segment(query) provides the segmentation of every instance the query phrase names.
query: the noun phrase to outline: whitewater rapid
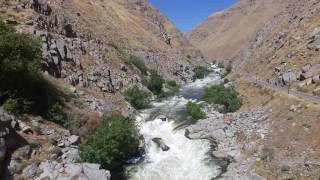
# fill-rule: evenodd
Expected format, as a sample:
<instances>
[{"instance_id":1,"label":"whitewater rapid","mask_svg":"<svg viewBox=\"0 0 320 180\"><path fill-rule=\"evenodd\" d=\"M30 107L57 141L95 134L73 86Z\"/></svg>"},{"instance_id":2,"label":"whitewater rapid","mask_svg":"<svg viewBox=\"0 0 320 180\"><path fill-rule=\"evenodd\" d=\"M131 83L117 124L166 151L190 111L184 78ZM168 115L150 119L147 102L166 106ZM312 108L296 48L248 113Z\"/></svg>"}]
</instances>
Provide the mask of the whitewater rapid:
<instances>
[{"instance_id":1,"label":"whitewater rapid","mask_svg":"<svg viewBox=\"0 0 320 180\"><path fill-rule=\"evenodd\" d=\"M191 140L185 137L185 129L176 127L189 119L185 110L185 106L188 101L197 101L202 95L204 87L218 83L220 79L218 73L213 73L204 79L198 80L183 87L181 91L175 96L161 102L154 102L152 108L141 111L136 118L139 129L145 140L145 153L142 161L126 168L128 179L133 180L209 180L218 175L219 171L218 168L212 160L210 154L210 142L207 140ZM151 140L154 138L161 138L170 149L167 151L163 151ZM168 119L163 119L164 115Z\"/></svg>"}]
</instances>

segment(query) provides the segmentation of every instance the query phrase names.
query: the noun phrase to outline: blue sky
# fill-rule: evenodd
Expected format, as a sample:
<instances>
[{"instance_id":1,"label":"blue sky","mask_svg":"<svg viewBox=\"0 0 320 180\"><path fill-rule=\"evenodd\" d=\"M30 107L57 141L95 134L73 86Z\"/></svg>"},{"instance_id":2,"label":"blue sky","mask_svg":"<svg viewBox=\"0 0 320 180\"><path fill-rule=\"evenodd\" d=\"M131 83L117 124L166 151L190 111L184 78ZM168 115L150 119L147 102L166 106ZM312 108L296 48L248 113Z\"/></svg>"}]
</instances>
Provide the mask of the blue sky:
<instances>
[{"instance_id":1,"label":"blue sky","mask_svg":"<svg viewBox=\"0 0 320 180\"><path fill-rule=\"evenodd\" d=\"M203 21L207 19L208 16L215 12L218 12L226 9L231 6L239 0L149 0L150 3L168 17L182 32L186 32L193 27L199 24Z\"/></svg>"}]
</instances>

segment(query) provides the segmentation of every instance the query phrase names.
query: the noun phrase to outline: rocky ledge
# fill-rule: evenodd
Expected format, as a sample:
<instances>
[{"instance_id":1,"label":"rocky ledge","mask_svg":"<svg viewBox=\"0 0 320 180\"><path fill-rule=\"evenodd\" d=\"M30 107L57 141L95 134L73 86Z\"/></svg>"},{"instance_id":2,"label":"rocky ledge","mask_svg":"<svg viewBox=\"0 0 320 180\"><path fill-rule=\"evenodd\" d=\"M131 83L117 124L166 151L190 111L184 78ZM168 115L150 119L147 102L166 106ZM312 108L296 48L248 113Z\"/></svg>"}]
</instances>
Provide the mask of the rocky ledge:
<instances>
[{"instance_id":1,"label":"rocky ledge","mask_svg":"<svg viewBox=\"0 0 320 180\"><path fill-rule=\"evenodd\" d=\"M221 114L217 112L211 112L208 114L206 119L200 120L194 125L187 128L185 134L189 139L207 139L211 141L212 145L212 156L218 166L220 166L220 175L214 179L258 179L264 179L251 170L251 167L254 162L259 159L262 147L261 142L265 137L268 132L268 114L266 110L262 109L256 109L248 112L244 112L228 114Z\"/></svg>"}]
</instances>

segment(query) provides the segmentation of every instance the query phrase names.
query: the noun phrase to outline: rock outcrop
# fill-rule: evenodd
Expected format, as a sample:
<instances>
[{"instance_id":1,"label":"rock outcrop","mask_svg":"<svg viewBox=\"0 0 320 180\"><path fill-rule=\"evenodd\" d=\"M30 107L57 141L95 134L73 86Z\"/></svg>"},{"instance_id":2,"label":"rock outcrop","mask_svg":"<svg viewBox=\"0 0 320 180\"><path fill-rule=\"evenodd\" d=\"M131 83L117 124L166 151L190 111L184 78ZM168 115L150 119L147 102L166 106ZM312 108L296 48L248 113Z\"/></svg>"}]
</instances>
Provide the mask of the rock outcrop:
<instances>
[{"instance_id":1,"label":"rock outcrop","mask_svg":"<svg viewBox=\"0 0 320 180\"><path fill-rule=\"evenodd\" d=\"M207 114L208 118L203 120L198 121L195 125L188 127L185 134L189 139L207 139L211 141L213 148L212 157L220 167L221 174L217 177L226 179L230 178L237 179L248 178L252 175L259 176L252 172L247 171L255 160L260 154L261 145L258 143L263 140L268 133L268 113L262 109L257 109L249 112L243 112L223 115L219 113L214 113ZM248 153L253 155L248 157L244 156Z\"/></svg>"}]
</instances>

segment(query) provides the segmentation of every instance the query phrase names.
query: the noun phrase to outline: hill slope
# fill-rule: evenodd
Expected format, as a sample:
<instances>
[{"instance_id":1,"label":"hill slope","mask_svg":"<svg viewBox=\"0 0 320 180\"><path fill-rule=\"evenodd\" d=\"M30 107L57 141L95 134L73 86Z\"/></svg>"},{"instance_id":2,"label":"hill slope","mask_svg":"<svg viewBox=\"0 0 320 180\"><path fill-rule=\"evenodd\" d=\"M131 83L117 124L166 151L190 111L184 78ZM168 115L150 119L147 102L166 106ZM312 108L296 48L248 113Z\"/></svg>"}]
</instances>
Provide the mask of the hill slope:
<instances>
[{"instance_id":1,"label":"hill slope","mask_svg":"<svg viewBox=\"0 0 320 180\"><path fill-rule=\"evenodd\" d=\"M213 60L218 59L229 59L235 56L247 45L249 40L258 29L262 28L265 23L284 9L288 1L288 0L281 1L273 0L240 0L238 3L223 12L213 14L204 22L187 33L186 36L190 41L190 42L201 50L207 58Z\"/></svg>"},{"instance_id":2,"label":"hill slope","mask_svg":"<svg viewBox=\"0 0 320 180\"><path fill-rule=\"evenodd\" d=\"M93 94L97 93L109 99L106 103L116 107L115 102L122 101L118 93L132 84L141 83L147 76L143 75L136 67L125 64L131 55L141 57L149 69L157 70L167 79L174 79L181 82L192 80L192 66L203 62L203 55L192 46L179 30L177 30L171 22L145 0L116 0L108 1L78 0L64 1L30 0L18 1L12 0L0 2L0 16L10 24L14 25L20 32L29 33L42 40L43 60L43 70L56 77L78 88L87 88ZM95 107L94 110L102 111L103 107Z\"/></svg>"}]
</instances>

